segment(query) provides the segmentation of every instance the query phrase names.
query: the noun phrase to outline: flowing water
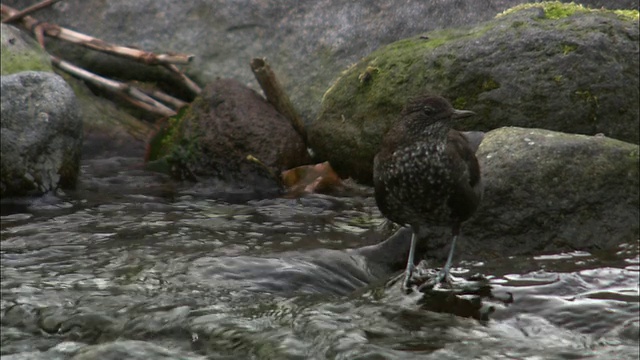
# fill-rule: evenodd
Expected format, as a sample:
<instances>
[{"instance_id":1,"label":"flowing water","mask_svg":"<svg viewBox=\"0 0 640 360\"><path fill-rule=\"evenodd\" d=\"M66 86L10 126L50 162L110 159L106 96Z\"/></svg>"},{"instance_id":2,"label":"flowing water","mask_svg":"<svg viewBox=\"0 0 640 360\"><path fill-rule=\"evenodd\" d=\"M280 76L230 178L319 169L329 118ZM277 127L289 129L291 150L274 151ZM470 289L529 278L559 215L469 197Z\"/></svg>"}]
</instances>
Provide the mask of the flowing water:
<instances>
[{"instance_id":1,"label":"flowing water","mask_svg":"<svg viewBox=\"0 0 640 360\"><path fill-rule=\"evenodd\" d=\"M494 262L457 261L456 276L481 273L488 277L494 298L460 294L457 302L445 294L434 308L420 293L404 294L397 283L390 282L397 274L372 266L354 249L380 241L381 217L371 196L336 197L313 195L298 199L276 199L234 204L211 200L175 186L164 178L138 169L134 159L115 158L83 162L83 174L78 190L55 198L2 206L1 241L1 354L4 359L592 359L637 359L639 355L639 243L622 244L615 250L592 253L578 251L554 255L504 258ZM471 305L469 316L455 316L442 309L464 315L461 307ZM506 297L511 292L513 302L495 300Z\"/></svg>"}]
</instances>

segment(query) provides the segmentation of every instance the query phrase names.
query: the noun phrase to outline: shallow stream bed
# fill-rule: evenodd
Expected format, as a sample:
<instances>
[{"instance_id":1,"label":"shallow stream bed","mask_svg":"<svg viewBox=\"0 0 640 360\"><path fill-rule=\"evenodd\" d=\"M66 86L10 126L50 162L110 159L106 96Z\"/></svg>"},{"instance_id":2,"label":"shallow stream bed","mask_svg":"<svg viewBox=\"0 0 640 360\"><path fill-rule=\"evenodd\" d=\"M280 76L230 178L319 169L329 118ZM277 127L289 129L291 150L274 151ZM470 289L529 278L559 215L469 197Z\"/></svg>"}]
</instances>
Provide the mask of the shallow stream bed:
<instances>
[{"instance_id":1,"label":"shallow stream bed","mask_svg":"<svg viewBox=\"0 0 640 360\"><path fill-rule=\"evenodd\" d=\"M489 278L494 295L513 294L513 303L492 302L493 310L485 320L426 310L420 303L420 294L405 295L397 284L388 284L397 274L373 269L352 250L381 240L382 219L371 196L337 197L313 195L298 199L274 199L235 204L207 199L173 185L161 176L139 170L135 159L115 158L83 162L83 175L78 189L59 199L48 198L20 205L3 204L1 222L1 354L3 359L444 359L639 359L639 280L640 260L638 243L623 244L616 249L594 253L579 251L561 254L506 257L494 262L475 261L470 254L458 254L454 276L482 273Z\"/></svg>"}]
</instances>

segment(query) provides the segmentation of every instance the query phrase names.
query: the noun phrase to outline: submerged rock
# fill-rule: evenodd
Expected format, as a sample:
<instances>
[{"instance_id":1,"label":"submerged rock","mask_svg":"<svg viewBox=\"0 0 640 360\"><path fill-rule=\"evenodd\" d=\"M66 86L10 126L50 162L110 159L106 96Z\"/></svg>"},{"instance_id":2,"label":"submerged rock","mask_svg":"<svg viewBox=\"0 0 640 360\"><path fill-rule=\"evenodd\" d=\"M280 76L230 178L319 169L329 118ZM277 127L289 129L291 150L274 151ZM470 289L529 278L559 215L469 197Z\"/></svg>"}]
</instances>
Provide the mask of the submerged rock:
<instances>
[{"instance_id":1,"label":"submerged rock","mask_svg":"<svg viewBox=\"0 0 640 360\"><path fill-rule=\"evenodd\" d=\"M381 139L409 98L428 92L442 95L450 100L456 108L475 111L478 115L460 122L457 128L486 131L503 126L535 127L565 132L588 134L603 133L608 136L635 143L640 142L639 70L638 11L618 12L588 9L577 5L563 5L559 3L541 3L510 12L472 28L441 30L399 41L375 51L347 70L325 94L320 113L309 129L309 143L320 160L328 160L341 177L351 177L363 183L371 183L373 157L378 152Z\"/></svg>"},{"instance_id":2,"label":"submerged rock","mask_svg":"<svg viewBox=\"0 0 640 360\"><path fill-rule=\"evenodd\" d=\"M82 142L82 122L79 116L75 96L72 90L60 76L52 73L30 71L0 77L1 91L1 114L0 123L1 133L0 150L1 154L0 197L15 196L38 195L61 188L74 188L78 176Z\"/></svg>"}]
</instances>

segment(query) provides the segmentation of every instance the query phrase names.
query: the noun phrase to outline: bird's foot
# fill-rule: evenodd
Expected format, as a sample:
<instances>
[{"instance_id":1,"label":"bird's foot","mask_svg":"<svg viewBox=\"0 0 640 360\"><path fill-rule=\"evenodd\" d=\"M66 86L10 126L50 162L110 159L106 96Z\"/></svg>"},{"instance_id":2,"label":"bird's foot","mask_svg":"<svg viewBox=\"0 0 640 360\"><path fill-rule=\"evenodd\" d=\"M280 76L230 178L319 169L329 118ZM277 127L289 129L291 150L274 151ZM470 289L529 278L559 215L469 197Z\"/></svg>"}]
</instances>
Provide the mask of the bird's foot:
<instances>
[{"instance_id":1,"label":"bird's foot","mask_svg":"<svg viewBox=\"0 0 640 360\"><path fill-rule=\"evenodd\" d=\"M421 286L426 282L432 280L435 276L435 270L430 269L426 261L422 260L417 266L413 266L410 270L405 271L404 275L405 275L403 286L403 290L407 293L411 293L413 290L418 291Z\"/></svg>"},{"instance_id":2,"label":"bird's foot","mask_svg":"<svg viewBox=\"0 0 640 360\"><path fill-rule=\"evenodd\" d=\"M415 265L412 265L406 269L404 275L404 280L402 286L404 292L408 294L412 292L414 287L415 287L416 283L414 279L414 276L416 272L416 268Z\"/></svg>"},{"instance_id":3,"label":"bird's foot","mask_svg":"<svg viewBox=\"0 0 640 360\"><path fill-rule=\"evenodd\" d=\"M418 287L418 291L423 292L434 290L443 290L463 294L474 294L479 295L484 294L485 290L489 288L489 280L484 276L479 274L470 276L466 279L453 276L450 272L441 270L439 272L424 282Z\"/></svg>"},{"instance_id":4,"label":"bird's foot","mask_svg":"<svg viewBox=\"0 0 640 360\"><path fill-rule=\"evenodd\" d=\"M432 274L429 278L422 282L422 283L418 288L419 291L423 292L426 290L434 289L435 287L439 287L443 288L450 289L454 288L456 284L456 280L452 275L448 273L444 274L442 272L438 272L438 273L434 275Z\"/></svg>"}]
</instances>

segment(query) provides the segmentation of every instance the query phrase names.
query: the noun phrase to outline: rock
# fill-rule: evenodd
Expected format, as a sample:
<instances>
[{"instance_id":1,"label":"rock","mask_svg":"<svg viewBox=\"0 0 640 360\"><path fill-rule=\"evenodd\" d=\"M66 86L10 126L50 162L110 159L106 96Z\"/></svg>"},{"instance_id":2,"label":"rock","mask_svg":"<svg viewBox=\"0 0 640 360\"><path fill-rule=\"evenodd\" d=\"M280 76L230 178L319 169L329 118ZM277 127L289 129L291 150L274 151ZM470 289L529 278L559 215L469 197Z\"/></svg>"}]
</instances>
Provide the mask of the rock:
<instances>
[{"instance_id":1,"label":"rock","mask_svg":"<svg viewBox=\"0 0 640 360\"><path fill-rule=\"evenodd\" d=\"M151 125L134 117L113 102L103 97L97 96L82 82L61 71L61 75L71 87L76 95L78 107L84 124L83 158L89 158L112 156L137 156L141 158L144 154L146 142L151 131ZM48 54L42 49L38 43L24 32L11 26L2 23L2 53L1 72L3 76L23 71L44 71L53 72Z\"/></svg>"},{"instance_id":2,"label":"rock","mask_svg":"<svg viewBox=\"0 0 640 360\"><path fill-rule=\"evenodd\" d=\"M84 82L64 73L60 73L75 92L79 109L83 122L83 159L90 159L112 157L136 157L141 160L144 156L146 144L153 131L153 126L150 122L141 120L133 116L121 104L117 104L104 97L94 94Z\"/></svg>"},{"instance_id":3,"label":"rock","mask_svg":"<svg viewBox=\"0 0 640 360\"><path fill-rule=\"evenodd\" d=\"M371 183L373 158L379 149L380 140L409 98L425 92L440 94L452 101L455 107L475 111L478 115L460 122L456 128L486 131L503 126L537 127L566 132L589 134L603 133L611 137L635 143L640 142L639 105L639 51L638 12L613 12L601 10L589 10L578 6L542 3L531 8L510 12L472 28L436 31L397 42L373 52L347 71L324 96L320 114L309 129L309 143L319 160L328 160L340 176L353 178L364 183Z\"/></svg>"},{"instance_id":4,"label":"rock","mask_svg":"<svg viewBox=\"0 0 640 360\"><path fill-rule=\"evenodd\" d=\"M200 356L189 352L170 349L144 341L134 340L116 340L118 341L107 342L94 345L89 345L79 350L71 359L76 360L103 359L114 359L125 358L133 360L154 359L162 360L167 359L204 360L205 356Z\"/></svg>"},{"instance_id":5,"label":"rock","mask_svg":"<svg viewBox=\"0 0 640 360\"><path fill-rule=\"evenodd\" d=\"M115 43L135 46L147 50L191 53L196 56L192 64L186 68L187 73L203 85L219 77L232 78L258 89L248 64L252 57L266 57L298 110L307 123L316 118L322 96L341 71L379 47L392 42L431 30L449 27L466 26L491 19L498 13L526 0L505 0L411 1L377 0L362 2L326 0L308 2L293 0L266 2L258 0L229 1L223 0L187 0L178 2L169 0L115 0L92 3L90 7L82 0L68 0L39 11L35 16L38 20L49 21ZM151 69L80 47L51 40L48 46L56 53L63 54L74 62L110 76L116 74L122 79L126 73L138 79ZM637 9L637 0L608 1L604 0L584 0L579 2L594 7ZM24 7L24 0L7 0L2 3L20 8Z\"/></svg>"},{"instance_id":6,"label":"rock","mask_svg":"<svg viewBox=\"0 0 640 360\"><path fill-rule=\"evenodd\" d=\"M639 146L602 136L590 136L560 133L546 130L507 127L494 130L486 134L477 154L482 169L485 192L483 200L475 216L463 224L461 240L457 244L458 258L491 259L512 255L555 254L578 249L588 251L614 247L623 243L637 241L639 234ZM443 260L446 256L451 235L450 229L434 227L420 244L418 253ZM391 253L388 246L385 251L389 259L402 258Z\"/></svg>"},{"instance_id":7,"label":"rock","mask_svg":"<svg viewBox=\"0 0 640 360\"><path fill-rule=\"evenodd\" d=\"M0 31L1 35L0 46L1 51L0 54L1 59L0 64L0 75L7 75L27 70L38 71L52 72L51 62L48 55L35 40L22 31L12 26L5 24L0 24Z\"/></svg>"},{"instance_id":8,"label":"rock","mask_svg":"<svg viewBox=\"0 0 640 360\"><path fill-rule=\"evenodd\" d=\"M152 167L167 161L175 178L205 182L209 179L218 180L232 187L248 189L247 199L277 194L281 189L279 175L281 171L308 163L309 157L303 140L286 118L275 110L270 104L254 91L234 80L228 79L220 79L207 86L190 107L171 119L165 128L151 141L147 160L154 161Z\"/></svg>"},{"instance_id":9,"label":"rock","mask_svg":"<svg viewBox=\"0 0 640 360\"><path fill-rule=\"evenodd\" d=\"M69 188L74 187L78 176L82 142L82 122L79 116L75 96L72 90L60 76L51 73L30 71L0 77L1 95L1 112L0 125L1 131L0 151L1 155L0 196L4 197L11 196L38 195L61 188Z\"/></svg>"}]
</instances>

